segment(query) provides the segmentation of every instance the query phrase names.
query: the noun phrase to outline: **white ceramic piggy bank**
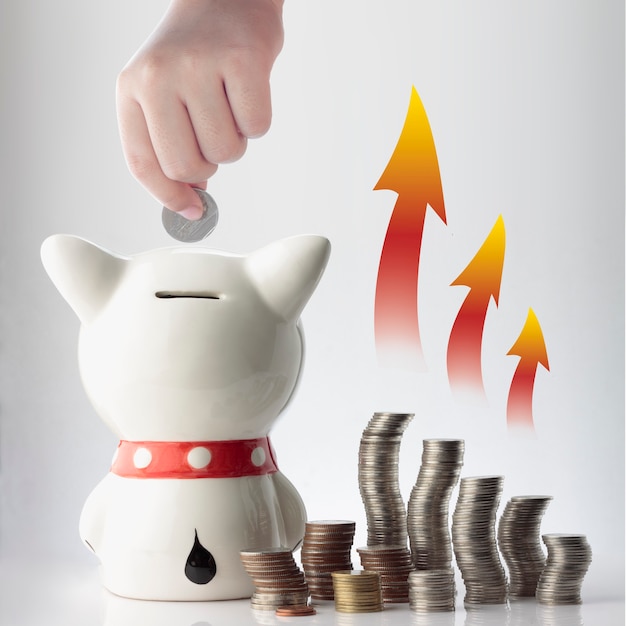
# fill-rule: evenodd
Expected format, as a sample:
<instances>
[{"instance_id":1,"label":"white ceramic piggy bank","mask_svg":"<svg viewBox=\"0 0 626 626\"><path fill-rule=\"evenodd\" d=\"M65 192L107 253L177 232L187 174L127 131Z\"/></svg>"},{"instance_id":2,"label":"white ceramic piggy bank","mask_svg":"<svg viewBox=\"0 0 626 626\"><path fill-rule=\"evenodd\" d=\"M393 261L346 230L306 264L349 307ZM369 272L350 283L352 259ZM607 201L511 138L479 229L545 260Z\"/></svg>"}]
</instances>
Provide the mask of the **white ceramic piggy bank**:
<instances>
[{"instance_id":1,"label":"white ceramic piggy bank","mask_svg":"<svg viewBox=\"0 0 626 626\"><path fill-rule=\"evenodd\" d=\"M296 547L302 539L307 513L296 489L279 470L267 433L294 393L303 362L303 338L298 318L324 271L331 245L324 237L304 235L278 241L245 257L192 247L162 249L124 258L74 236L54 235L42 245L42 259L49 276L80 318L79 363L83 385L96 411L121 440L110 471L90 495L81 514L80 533L84 542L101 560L104 586L116 594L132 598L166 600L211 600L249 597L254 588L239 559L240 549L276 546Z\"/></svg>"}]
</instances>

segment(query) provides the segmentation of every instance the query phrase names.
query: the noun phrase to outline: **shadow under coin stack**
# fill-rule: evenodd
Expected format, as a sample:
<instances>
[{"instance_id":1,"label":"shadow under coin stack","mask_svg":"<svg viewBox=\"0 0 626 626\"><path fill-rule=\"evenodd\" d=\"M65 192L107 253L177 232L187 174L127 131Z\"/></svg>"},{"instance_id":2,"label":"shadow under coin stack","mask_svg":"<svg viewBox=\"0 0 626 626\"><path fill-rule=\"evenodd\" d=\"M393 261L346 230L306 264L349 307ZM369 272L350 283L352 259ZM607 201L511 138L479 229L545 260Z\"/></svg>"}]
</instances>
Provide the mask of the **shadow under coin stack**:
<instances>
[{"instance_id":1,"label":"shadow under coin stack","mask_svg":"<svg viewBox=\"0 0 626 626\"><path fill-rule=\"evenodd\" d=\"M580 594L583 579L588 569L592 559L591 549L584 535L568 534L544 534L542 538L547 548L548 553L545 567L538 581L536 597L540 604L578 604L582 602Z\"/></svg>"},{"instance_id":2,"label":"shadow under coin stack","mask_svg":"<svg viewBox=\"0 0 626 626\"><path fill-rule=\"evenodd\" d=\"M405 546L407 541L406 512L398 481L398 470L399 452L402 434L415 414L383 413L374 413L362 435L359 451L358 472L359 489L365 507L368 532L367 545Z\"/></svg>"},{"instance_id":3,"label":"shadow under coin stack","mask_svg":"<svg viewBox=\"0 0 626 626\"><path fill-rule=\"evenodd\" d=\"M409 594L408 577L413 568L410 551L406 546L392 546L379 545L375 546L363 547L356 549L360 556L361 564L364 570L378 572L381 580L382 599L386 603L402 603L409 602Z\"/></svg>"},{"instance_id":4,"label":"shadow under coin stack","mask_svg":"<svg viewBox=\"0 0 626 626\"><path fill-rule=\"evenodd\" d=\"M516 599L535 596L538 580L544 568L546 559L540 541L540 528L541 520L552 498L551 496L514 496L507 504L500 519L498 529L498 543L500 551L509 571L509 598Z\"/></svg>"},{"instance_id":5,"label":"shadow under coin stack","mask_svg":"<svg viewBox=\"0 0 626 626\"><path fill-rule=\"evenodd\" d=\"M358 570L354 571L333 572L332 576L334 588L335 610L342 613L357 613L378 612L383 610L383 605L380 576L377 572Z\"/></svg>"},{"instance_id":6,"label":"shadow under coin stack","mask_svg":"<svg viewBox=\"0 0 626 626\"><path fill-rule=\"evenodd\" d=\"M452 522L452 539L456 561L464 581L466 591L464 602L466 608L484 604L504 604L507 600L507 584L505 572L500 560L496 542L495 521L503 483L503 476L461 478L459 494Z\"/></svg>"},{"instance_id":7,"label":"shadow under coin stack","mask_svg":"<svg viewBox=\"0 0 626 626\"><path fill-rule=\"evenodd\" d=\"M343 520L322 520L306 522L305 533L301 553L301 560L310 593L312 599L323 600L334 600L333 584L331 572L336 571L352 570L351 551L355 530L355 522Z\"/></svg>"},{"instance_id":8,"label":"shadow under coin stack","mask_svg":"<svg viewBox=\"0 0 626 626\"><path fill-rule=\"evenodd\" d=\"M270 610L274 611L281 607L290 606L305 607L308 603L309 591L303 573L295 563L292 552L289 548L267 548L258 550L250 549L240 551L240 558L246 571L253 580L255 590L251 598L252 609Z\"/></svg>"}]
</instances>

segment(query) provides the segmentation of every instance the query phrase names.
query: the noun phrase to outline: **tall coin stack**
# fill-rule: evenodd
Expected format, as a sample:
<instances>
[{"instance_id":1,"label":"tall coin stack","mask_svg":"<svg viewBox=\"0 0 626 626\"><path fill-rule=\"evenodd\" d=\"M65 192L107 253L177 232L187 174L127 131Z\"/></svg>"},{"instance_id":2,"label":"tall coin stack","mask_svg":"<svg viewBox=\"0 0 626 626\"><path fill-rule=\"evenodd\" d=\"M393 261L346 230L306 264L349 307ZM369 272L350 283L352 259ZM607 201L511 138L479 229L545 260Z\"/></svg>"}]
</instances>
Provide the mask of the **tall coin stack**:
<instances>
[{"instance_id":1,"label":"tall coin stack","mask_svg":"<svg viewBox=\"0 0 626 626\"><path fill-rule=\"evenodd\" d=\"M351 551L355 530L355 522L343 520L322 520L306 522L305 533L301 553L301 559L306 579L312 599L325 600L332 600L334 596L331 571L352 570Z\"/></svg>"},{"instance_id":2,"label":"tall coin stack","mask_svg":"<svg viewBox=\"0 0 626 626\"><path fill-rule=\"evenodd\" d=\"M375 546L357 548L363 569L367 571L374 571L380 573L382 597L384 603L398 603L409 602L409 592L408 577L413 568L411 554L407 546L390 546L378 545Z\"/></svg>"},{"instance_id":3,"label":"tall coin stack","mask_svg":"<svg viewBox=\"0 0 626 626\"><path fill-rule=\"evenodd\" d=\"M454 569L450 567L439 569L415 570L409 574L409 598L411 610L421 612L433 612L454 611L456 594Z\"/></svg>"},{"instance_id":4,"label":"tall coin stack","mask_svg":"<svg viewBox=\"0 0 626 626\"><path fill-rule=\"evenodd\" d=\"M415 414L393 413L374 413L362 435L359 452L358 477L360 493L365 507L368 531L367 545L407 545L406 509L400 491L398 476L399 449L403 433Z\"/></svg>"},{"instance_id":5,"label":"tall coin stack","mask_svg":"<svg viewBox=\"0 0 626 626\"><path fill-rule=\"evenodd\" d=\"M465 584L466 592L464 600L466 607L483 604L504 604L507 599L507 584L505 572L500 561L496 540L495 524L497 510L501 494L503 482L503 476L486 476L462 478L457 502L452 521L452 536L454 553Z\"/></svg>"},{"instance_id":6,"label":"tall coin stack","mask_svg":"<svg viewBox=\"0 0 626 626\"><path fill-rule=\"evenodd\" d=\"M498 529L498 543L500 551L509 571L509 597L515 599L535 596L538 580L544 568L546 559L540 541L540 528L541 520L552 498L551 496L515 496L509 500L500 519Z\"/></svg>"},{"instance_id":7,"label":"tall coin stack","mask_svg":"<svg viewBox=\"0 0 626 626\"><path fill-rule=\"evenodd\" d=\"M584 535L568 534L544 534L542 538L547 548L548 553L545 567L538 581L536 596L539 603L544 604L578 604L582 602L580 594L583 579L588 569L592 559L591 549Z\"/></svg>"},{"instance_id":8,"label":"tall coin stack","mask_svg":"<svg viewBox=\"0 0 626 626\"><path fill-rule=\"evenodd\" d=\"M355 571L343 571L333 572L332 576L334 588L335 608L338 612L347 613L377 612L383 610L383 603L381 589L380 575L376 572L359 570Z\"/></svg>"},{"instance_id":9,"label":"tall coin stack","mask_svg":"<svg viewBox=\"0 0 626 626\"><path fill-rule=\"evenodd\" d=\"M295 563L292 551L288 548L268 548L257 550L241 550L240 558L246 571L251 577L255 586L255 590L251 598L251 604L254 609L273 610L285 606L306 606L308 602L309 592L303 573Z\"/></svg>"},{"instance_id":10,"label":"tall coin stack","mask_svg":"<svg viewBox=\"0 0 626 626\"><path fill-rule=\"evenodd\" d=\"M451 494L458 481L462 467L465 445L463 440L449 439L425 439L423 443L422 460L416 483L412 490L408 504L407 527L413 561L416 569L444 569L450 567L452 562L452 550L449 526L449 502Z\"/></svg>"}]
</instances>

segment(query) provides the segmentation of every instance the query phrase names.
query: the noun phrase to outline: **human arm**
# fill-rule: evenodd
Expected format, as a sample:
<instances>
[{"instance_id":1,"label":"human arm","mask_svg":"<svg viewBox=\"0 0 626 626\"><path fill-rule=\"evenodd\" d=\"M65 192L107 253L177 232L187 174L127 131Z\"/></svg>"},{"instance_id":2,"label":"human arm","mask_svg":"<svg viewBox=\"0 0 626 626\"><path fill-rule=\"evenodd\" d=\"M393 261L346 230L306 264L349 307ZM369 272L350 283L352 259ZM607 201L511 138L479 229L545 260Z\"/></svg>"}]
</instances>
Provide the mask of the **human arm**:
<instances>
[{"instance_id":1,"label":"human arm","mask_svg":"<svg viewBox=\"0 0 626 626\"><path fill-rule=\"evenodd\" d=\"M282 0L172 0L167 11L155 30L120 73L117 83L117 113L122 147L131 174L162 204L192 219L202 214L200 200L191 187L206 188L208 178L215 173L219 164L234 161L244 154L248 139L263 135L271 124L270 72L283 43Z\"/></svg>"}]
</instances>

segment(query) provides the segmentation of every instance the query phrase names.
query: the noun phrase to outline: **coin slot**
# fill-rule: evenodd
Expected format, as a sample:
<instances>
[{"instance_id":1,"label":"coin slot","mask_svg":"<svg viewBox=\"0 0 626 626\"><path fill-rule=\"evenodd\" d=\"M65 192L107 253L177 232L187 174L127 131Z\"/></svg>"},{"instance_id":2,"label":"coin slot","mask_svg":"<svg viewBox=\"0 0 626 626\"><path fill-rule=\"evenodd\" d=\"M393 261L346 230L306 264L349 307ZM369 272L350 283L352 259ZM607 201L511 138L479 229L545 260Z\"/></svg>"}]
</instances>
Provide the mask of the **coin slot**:
<instances>
[{"instance_id":1,"label":"coin slot","mask_svg":"<svg viewBox=\"0 0 626 626\"><path fill-rule=\"evenodd\" d=\"M205 292L207 293L199 292L188 292L166 291L157 291L155 294L156 297L162 299L185 298L207 299L214 300L218 300L222 297L213 293Z\"/></svg>"}]
</instances>

